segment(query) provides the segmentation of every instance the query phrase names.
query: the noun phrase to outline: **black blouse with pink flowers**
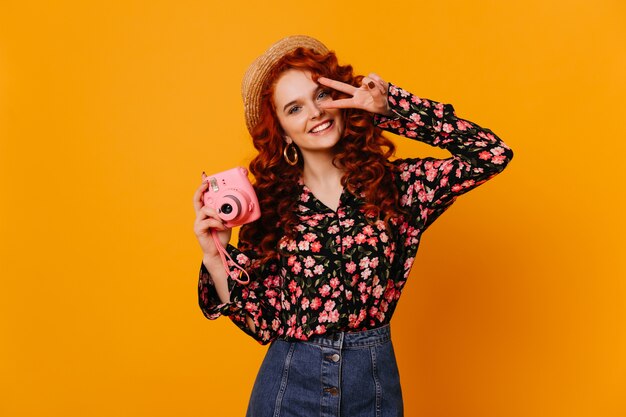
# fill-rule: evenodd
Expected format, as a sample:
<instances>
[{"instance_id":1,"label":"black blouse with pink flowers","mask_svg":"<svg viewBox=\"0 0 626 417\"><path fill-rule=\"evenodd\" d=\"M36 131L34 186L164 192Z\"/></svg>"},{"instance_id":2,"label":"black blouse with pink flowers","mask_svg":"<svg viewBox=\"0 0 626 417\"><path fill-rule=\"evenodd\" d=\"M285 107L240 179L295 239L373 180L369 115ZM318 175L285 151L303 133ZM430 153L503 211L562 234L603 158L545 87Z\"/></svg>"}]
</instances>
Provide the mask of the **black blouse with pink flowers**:
<instances>
[{"instance_id":1,"label":"black blouse with pink flowers","mask_svg":"<svg viewBox=\"0 0 626 417\"><path fill-rule=\"evenodd\" d=\"M260 266L255 250L228 245L227 250L238 265L251 272L251 283L245 287L230 279L231 302L221 303L206 268L201 264L198 289L200 307L207 318L214 319L226 314L241 329L264 345L277 338L289 340L306 340L313 335L341 331L357 331L378 327L390 321L412 266L423 232L462 194L485 182L503 170L513 156L512 150L490 130L456 117L453 106L418 97L390 83L388 101L394 117L374 115L375 124L387 131L446 149L454 155L446 159L424 158L400 159L393 161L400 169L395 181L401 196L401 204L410 215L391 222L389 231L384 222L371 218L361 209L362 201L344 188L337 211L333 211L318 200L302 182L298 208L300 221L295 241L284 237L279 240L280 258ZM252 316L255 326L254 333L247 325L245 315ZM231 275L238 276L239 272L231 263Z\"/></svg>"}]
</instances>

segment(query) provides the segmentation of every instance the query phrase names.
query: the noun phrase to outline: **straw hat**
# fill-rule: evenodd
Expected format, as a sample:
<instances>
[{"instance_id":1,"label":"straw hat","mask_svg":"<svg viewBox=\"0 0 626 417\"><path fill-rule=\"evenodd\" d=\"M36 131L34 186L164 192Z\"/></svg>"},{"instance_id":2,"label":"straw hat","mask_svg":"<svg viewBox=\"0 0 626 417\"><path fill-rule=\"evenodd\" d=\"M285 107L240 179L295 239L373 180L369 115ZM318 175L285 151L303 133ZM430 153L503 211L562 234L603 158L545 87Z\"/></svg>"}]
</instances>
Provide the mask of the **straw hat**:
<instances>
[{"instance_id":1,"label":"straw hat","mask_svg":"<svg viewBox=\"0 0 626 417\"><path fill-rule=\"evenodd\" d=\"M268 74L277 62L284 56L300 47L309 48L318 53L323 54L329 52L328 48L318 40L305 35L292 35L284 38L276 42L271 46L249 66L243 78L242 85L242 95L247 128L251 132L258 122L259 118L261 99L261 92L267 79Z\"/></svg>"}]
</instances>

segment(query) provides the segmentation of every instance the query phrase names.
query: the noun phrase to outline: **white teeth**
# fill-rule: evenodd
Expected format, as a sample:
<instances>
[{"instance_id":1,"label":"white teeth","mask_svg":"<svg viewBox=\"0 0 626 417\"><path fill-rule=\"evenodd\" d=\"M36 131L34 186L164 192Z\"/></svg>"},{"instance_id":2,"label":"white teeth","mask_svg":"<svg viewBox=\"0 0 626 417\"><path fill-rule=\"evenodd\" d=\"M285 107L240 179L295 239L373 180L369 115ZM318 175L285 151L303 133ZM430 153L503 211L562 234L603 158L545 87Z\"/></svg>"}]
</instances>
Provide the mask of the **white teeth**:
<instances>
[{"instance_id":1,"label":"white teeth","mask_svg":"<svg viewBox=\"0 0 626 417\"><path fill-rule=\"evenodd\" d=\"M329 121L325 123L321 125L320 125L310 131L313 133L316 133L321 131L327 128L331 125L331 121Z\"/></svg>"}]
</instances>

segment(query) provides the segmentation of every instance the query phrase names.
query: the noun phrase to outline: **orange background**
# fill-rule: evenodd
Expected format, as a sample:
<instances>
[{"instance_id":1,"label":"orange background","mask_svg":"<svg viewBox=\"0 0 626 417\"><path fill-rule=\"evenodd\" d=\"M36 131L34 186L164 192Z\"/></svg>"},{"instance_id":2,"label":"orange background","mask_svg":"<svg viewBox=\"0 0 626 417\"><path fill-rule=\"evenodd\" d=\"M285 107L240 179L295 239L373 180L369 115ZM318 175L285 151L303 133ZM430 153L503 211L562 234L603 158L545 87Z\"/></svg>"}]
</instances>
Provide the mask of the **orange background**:
<instances>
[{"instance_id":1,"label":"orange background","mask_svg":"<svg viewBox=\"0 0 626 417\"><path fill-rule=\"evenodd\" d=\"M626 413L626 270L623 239L625 130L626 10L623 1L482 1L238 2L129 0L101 2L3 0L0 13L0 416L242 416L265 349L225 319L209 322L198 308L196 288L201 252L193 234L193 196L203 170L209 173L248 163L254 154L243 120L239 83L248 64L277 38L299 32L318 37L361 74L372 72L423 97L454 104L457 115L494 130L516 153L506 171L462 198L426 232L409 282L392 323L408 416L453 417L623 417ZM448 156L447 152L395 136L399 156Z\"/></svg>"}]
</instances>

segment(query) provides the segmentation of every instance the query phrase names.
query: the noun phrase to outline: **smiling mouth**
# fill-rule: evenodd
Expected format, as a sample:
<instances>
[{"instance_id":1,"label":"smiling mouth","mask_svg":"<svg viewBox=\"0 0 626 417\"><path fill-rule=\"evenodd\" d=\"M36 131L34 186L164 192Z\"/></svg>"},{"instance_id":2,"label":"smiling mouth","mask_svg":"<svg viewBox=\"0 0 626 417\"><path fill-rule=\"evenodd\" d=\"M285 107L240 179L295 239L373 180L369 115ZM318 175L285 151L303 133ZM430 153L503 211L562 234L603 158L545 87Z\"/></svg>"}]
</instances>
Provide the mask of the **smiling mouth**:
<instances>
[{"instance_id":1,"label":"smiling mouth","mask_svg":"<svg viewBox=\"0 0 626 417\"><path fill-rule=\"evenodd\" d=\"M322 133L329 129L333 126L334 122L333 120L330 120L326 122L319 125L318 125L309 131L309 133L315 134Z\"/></svg>"}]
</instances>

